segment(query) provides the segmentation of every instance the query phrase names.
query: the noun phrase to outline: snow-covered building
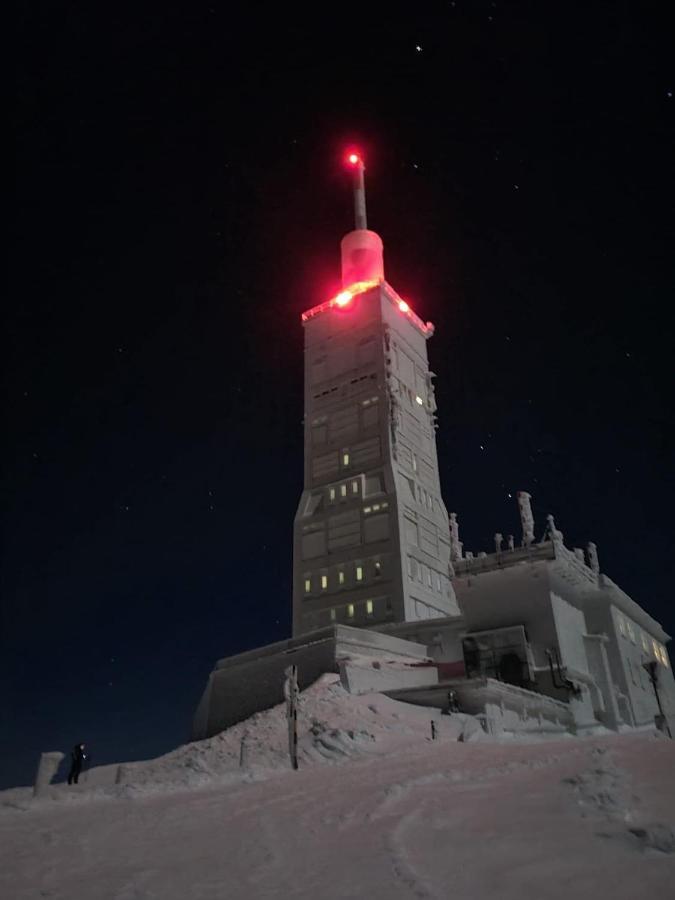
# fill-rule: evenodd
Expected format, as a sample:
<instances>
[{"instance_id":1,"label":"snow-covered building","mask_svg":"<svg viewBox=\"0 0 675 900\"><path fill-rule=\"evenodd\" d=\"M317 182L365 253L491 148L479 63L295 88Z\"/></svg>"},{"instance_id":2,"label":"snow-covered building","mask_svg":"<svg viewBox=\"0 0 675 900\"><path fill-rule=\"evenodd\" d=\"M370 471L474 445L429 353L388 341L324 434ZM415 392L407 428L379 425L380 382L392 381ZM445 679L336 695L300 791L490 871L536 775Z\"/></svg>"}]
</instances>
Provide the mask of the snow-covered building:
<instances>
[{"instance_id":1,"label":"snow-covered building","mask_svg":"<svg viewBox=\"0 0 675 900\"><path fill-rule=\"evenodd\" d=\"M304 487L294 523L293 639L218 661L211 675L195 716L193 737L203 738L282 700L283 673L289 664L296 664L301 689L327 671L339 672L349 691L385 690L409 702L449 709L455 702L481 715L490 730L531 730L533 720L542 727L582 731L603 726L612 730L656 726L675 734L675 682L665 646L669 639L659 624L600 570L596 547L568 549L551 516L543 542L536 543L529 493L517 494L523 534L519 544L496 533L494 552L474 555L463 550L456 513L447 514L442 497L435 439L436 407L426 345L434 326L421 320L384 279L382 240L366 226L362 160L354 153L356 228L341 241L343 292L302 314L305 337Z\"/></svg>"},{"instance_id":2,"label":"snow-covered building","mask_svg":"<svg viewBox=\"0 0 675 900\"><path fill-rule=\"evenodd\" d=\"M436 426L433 375L429 369L426 345L434 330L432 323L423 322L384 279L383 242L366 224L362 160L354 155L356 228L341 240L342 290L338 295L302 314L305 338L304 459L304 488L294 522L293 634L297 636L334 623L365 626L459 614L451 582L449 519L441 494L435 435ZM410 578L411 571L424 573L422 579Z\"/></svg>"}]
</instances>

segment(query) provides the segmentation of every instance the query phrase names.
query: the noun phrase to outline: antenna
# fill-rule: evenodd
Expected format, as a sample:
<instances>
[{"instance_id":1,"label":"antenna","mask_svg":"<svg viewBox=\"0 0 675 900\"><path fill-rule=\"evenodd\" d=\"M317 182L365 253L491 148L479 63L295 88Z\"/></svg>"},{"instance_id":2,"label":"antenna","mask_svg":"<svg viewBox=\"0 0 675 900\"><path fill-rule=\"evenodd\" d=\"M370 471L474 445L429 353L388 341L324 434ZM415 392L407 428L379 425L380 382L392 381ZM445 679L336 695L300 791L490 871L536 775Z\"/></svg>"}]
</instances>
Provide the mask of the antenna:
<instances>
[{"instance_id":1,"label":"antenna","mask_svg":"<svg viewBox=\"0 0 675 900\"><path fill-rule=\"evenodd\" d=\"M367 221L365 191L364 174L365 168L362 156L358 151L352 150L347 157L347 164L352 169L353 175L354 208L355 216L355 230L367 230Z\"/></svg>"}]
</instances>

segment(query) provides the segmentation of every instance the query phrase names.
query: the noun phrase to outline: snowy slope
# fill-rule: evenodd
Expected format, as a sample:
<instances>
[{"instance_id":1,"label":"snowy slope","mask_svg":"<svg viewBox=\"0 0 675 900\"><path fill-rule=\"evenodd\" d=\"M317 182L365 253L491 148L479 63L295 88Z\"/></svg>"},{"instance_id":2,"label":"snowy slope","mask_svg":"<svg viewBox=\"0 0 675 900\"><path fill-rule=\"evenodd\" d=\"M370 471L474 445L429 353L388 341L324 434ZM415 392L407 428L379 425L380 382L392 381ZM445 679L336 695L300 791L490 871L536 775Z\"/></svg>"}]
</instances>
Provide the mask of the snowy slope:
<instances>
[{"instance_id":1,"label":"snowy slope","mask_svg":"<svg viewBox=\"0 0 675 900\"><path fill-rule=\"evenodd\" d=\"M181 748L162 758L125 769L128 785L54 789L50 797L33 801L25 789L0 793L0 897L21 900L47 897L56 900L230 900L264 898L457 898L589 898L601 895L634 900L654 892L667 897L675 883L675 743L650 734L532 742L494 742L482 737L470 717L445 719L439 741L428 740L430 712L377 696L350 697L328 677L303 694L301 769L296 773L287 768L283 709L265 712L217 737ZM238 768L242 734L247 733L247 768Z\"/></svg>"}]
</instances>

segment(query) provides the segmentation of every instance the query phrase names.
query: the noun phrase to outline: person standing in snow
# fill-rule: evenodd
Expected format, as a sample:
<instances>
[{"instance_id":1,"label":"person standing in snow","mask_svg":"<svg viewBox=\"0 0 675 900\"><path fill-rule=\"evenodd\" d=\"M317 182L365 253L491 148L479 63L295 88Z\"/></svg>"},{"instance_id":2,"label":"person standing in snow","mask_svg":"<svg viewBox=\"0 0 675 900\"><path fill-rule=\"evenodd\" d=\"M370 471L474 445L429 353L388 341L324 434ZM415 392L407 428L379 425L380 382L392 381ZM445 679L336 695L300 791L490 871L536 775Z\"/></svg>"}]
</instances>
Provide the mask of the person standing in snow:
<instances>
[{"instance_id":1,"label":"person standing in snow","mask_svg":"<svg viewBox=\"0 0 675 900\"><path fill-rule=\"evenodd\" d=\"M68 784L78 783L78 779L83 767L84 763L87 758L85 751L85 743L80 743L75 745L71 753L71 768L68 777Z\"/></svg>"}]
</instances>

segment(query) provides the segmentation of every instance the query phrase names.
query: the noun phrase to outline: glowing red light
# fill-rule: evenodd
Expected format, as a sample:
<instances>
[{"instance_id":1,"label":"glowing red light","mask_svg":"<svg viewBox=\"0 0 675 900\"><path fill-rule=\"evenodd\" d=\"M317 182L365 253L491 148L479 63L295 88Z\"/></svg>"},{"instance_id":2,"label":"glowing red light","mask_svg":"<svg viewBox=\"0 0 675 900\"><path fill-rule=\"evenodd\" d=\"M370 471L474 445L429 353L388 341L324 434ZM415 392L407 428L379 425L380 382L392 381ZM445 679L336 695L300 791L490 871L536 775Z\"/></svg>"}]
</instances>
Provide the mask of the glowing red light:
<instances>
[{"instance_id":1,"label":"glowing red light","mask_svg":"<svg viewBox=\"0 0 675 900\"><path fill-rule=\"evenodd\" d=\"M356 168L363 165L363 160L361 154L356 150L351 150L346 154L345 159L346 164L352 168Z\"/></svg>"},{"instance_id":2,"label":"glowing red light","mask_svg":"<svg viewBox=\"0 0 675 900\"><path fill-rule=\"evenodd\" d=\"M410 308L408 303L404 300L400 300L398 305L401 312L405 313L409 312Z\"/></svg>"},{"instance_id":3,"label":"glowing red light","mask_svg":"<svg viewBox=\"0 0 675 900\"><path fill-rule=\"evenodd\" d=\"M341 291L334 299L335 304L340 307L343 307L349 304L353 298L353 294L349 291Z\"/></svg>"},{"instance_id":4,"label":"glowing red light","mask_svg":"<svg viewBox=\"0 0 675 900\"><path fill-rule=\"evenodd\" d=\"M359 162L359 158L357 154L353 153L349 155L348 160L350 164L355 165Z\"/></svg>"}]
</instances>

